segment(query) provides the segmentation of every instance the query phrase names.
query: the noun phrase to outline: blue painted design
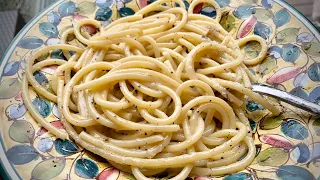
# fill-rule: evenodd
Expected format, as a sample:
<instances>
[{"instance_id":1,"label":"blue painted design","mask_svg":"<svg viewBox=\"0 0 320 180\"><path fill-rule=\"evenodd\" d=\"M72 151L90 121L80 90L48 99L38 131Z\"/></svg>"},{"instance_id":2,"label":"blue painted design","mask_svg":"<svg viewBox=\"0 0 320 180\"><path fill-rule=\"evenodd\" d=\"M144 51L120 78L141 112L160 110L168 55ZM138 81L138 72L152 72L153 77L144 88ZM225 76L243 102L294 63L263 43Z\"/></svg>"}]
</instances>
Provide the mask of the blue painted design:
<instances>
[{"instance_id":1,"label":"blue painted design","mask_svg":"<svg viewBox=\"0 0 320 180\"><path fill-rule=\"evenodd\" d=\"M10 120L14 119L15 120L21 117L25 114L27 110L25 106L23 105L25 104L12 104L6 108L6 115L8 116L9 120Z\"/></svg>"},{"instance_id":2,"label":"blue painted design","mask_svg":"<svg viewBox=\"0 0 320 180\"><path fill-rule=\"evenodd\" d=\"M59 154L64 155L70 155L74 154L78 152L78 148L76 144L75 144L69 140L68 139L64 140L60 139L56 139L54 142L54 145L55 149Z\"/></svg>"},{"instance_id":3,"label":"blue painted design","mask_svg":"<svg viewBox=\"0 0 320 180\"><path fill-rule=\"evenodd\" d=\"M294 78L294 82L293 83L295 87L302 87L308 83L309 79L307 74L303 72L299 74Z\"/></svg>"},{"instance_id":4,"label":"blue painted design","mask_svg":"<svg viewBox=\"0 0 320 180\"><path fill-rule=\"evenodd\" d=\"M265 39L268 39L272 32L271 28L266 24L265 23L257 22L254 28L254 34L259 36Z\"/></svg>"},{"instance_id":5,"label":"blue painted design","mask_svg":"<svg viewBox=\"0 0 320 180\"><path fill-rule=\"evenodd\" d=\"M264 107L256 102L252 101L247 101L246 103L246 107L249 111L253 112L254 111L260 110L264 110Z\"/></svg>"},{"instance_id":6,"label":"blue painted design","mask_svg":"<svg viewBox=\"0 0 320 180\"><path fill-rule=\"evenodd\" d=\"M70 55L72 56L77 53L74 51L69 51Z\"/></svg>"},{"instance_id":7,"label":"blue painted design","mask_svg":"<svg viewBox=\"0 0 320 180\"><path fill-rule=\"evenodd\" d=\"M283 9L280 10L275 13L273 21L277 28L282 26L290 21L290 15L287 10L283 8Z\"/></svg>"},{"instance_id":8,"label":"blue painted design","mask_svg":"<svg viewBox=\"0 0 320 180\"><path fill-rule=\"evenodd\" d=\"M45 152L50 152L53 146L53 141L51 139L47 138L42 138L44 139L40 139L40 141L39 141L37 146L40 151Z\"/></svg>"},{"instance_id":9,"label":"blue painted design","mask_svg":"<svg viewBox=\"0 0 320 180\"><path fill-rule=\"evenodd\" d=\"M112 14L112 10L108 7L106 8L99 8L96 13L95 15L95 19L99 21L105 21L109 20Z\"/></svg>"},{"instance_id":10,"label":"blue painted design","mask_svg":"<svg viewBox=\"0 0 320 180\"><path fill-rule=\"evenodd\" d=\"M220 8L223 8L229 5L230 4L230 0L217 0L215 1L219 4Z\"/></svg>"},{"instance_id":11,"label":"blue painted design","mask_svg":"<svg viewBox=\"0 0 320 180\"><path fill-rule=\"evenodd\" d=\"M56 26L59 25L60 21L61 23L61 18L58 12L53 11L49 13L48 16L48 21L54 25Z\"/></svg>"},{"instance_id":12,"label":"blue painted design","mask_svg":"<svg viewBox=\"0 0 320 180\"><path fill-rule=\"evenodd\" d=\"M293 89L292 89L289 93L302 98L308 100L309 98L308 94L301 88L303 87L297 87Z\"/></svg>"},{"instance_id":13,"label":"blue painted design","mask_svg":"<svg viewBox=\"0 0 320 180\"><path fill-rule=\"evenodd\" d=\"M128 7L123 7L119 9L119 13L121 17L126 17L127 16L134 15L135 14L134 10Z\"/></svg>"},{"instance_id":14,"label":"blue painted design","mask_svg":"<svg viewBox=\"0 0 320 180\"><path fill-rule=\"evenodd\" d=\"M53 37L55 38L58 37L59 33L57 27L51 23L47 22L42 22L44 23L40 23L39 26L39 31L45 36L50 38Z\"/></svg>"},{"instance_id":15,"label":"blue painted design","mask_svg":"<svg viewBox=\"0 0 320 180\"><path fill-rule=\"evenodd\" d=\"M283 44L282 50L282 54L281 54L283 59L288 62L292 62L292 63L296 61L300 55L300 51L299 47L295 46L297 45L289 44L285 44L284 46Z\"/></svg>"},{"instance_id":16,"label":"blue painted design","mask_svg":"<svg viewBox=\"0 0 320 180\"><path fill-rule=\"evenodd\" d=\"M3 74L5 76L11 76L17 73L19 69L20 65L20 63L16 61L11 62L7 63L4 69Z\"/></svg>"},{"instance_id":17,"label":"blue painted design","mask_svg":"<svg viewBox=\"0 0 320 180\"><path fill-rule=\"evenodd\" d=\"M249 118L249 123L252 131L254 131L256 127L257 123L254 121L250 119Z\"/></svg>"},{"instance_id":18,"label":"blue painted design","mask_svg":"<svg viewBox=\"0 0 320 180\"><path fill-rule=\"evenodd\" d=\"M315 103L318 104L319 104L320 100L320 86L315 87L312 91L311 91L309 95L309 99L310 101Z\"/></svg>"},{"instance_id":19,"label":"blue painted design","mask_svg":"<svg viewBox=\"0 0 320 180\"><path fill-rule=\"evenodd\" d=\"M36 150L36 149L29 145L20 144L12 147L6 152L6 155L8 159L12 164L17 165L22 165L28 163L32 161L38 157L38 153Z\"/></svg>"},{"instance_id":20,"label":"blue painted design","mask_svg":"<svg viewBox=\"0 0 320 180\"><path fill-rule=\"evenodd\" d=\"M305 32L301 33L296 37L297 44L298 43L306 43L311 42L314 38L314 36L312 34Z\"/></svg>"},{"instance_id":21,"label":"blue painted design","mask_svg":"<svg viewBox=\"0 0 320 180\"><path fill-rule=\"evenodd\" d=\"M113 0L96 0L96 2L95 2L97 6L101 8L105 8L109 7L113 4Z\"/></svg>"},{"instance_id":22,"label":"blue painted design","mask_svg":"<svg viewBox=\"0 0 320 180\"><path fill-rule=\"evenodd\" d=\"M289 119L291 120L288 120L281 125L281 130L285 136L286 135L288 137L299 140L303 140L307 138L309 136L308 131L304 126L297 121L293 119Z\"/></svg>"},{"instance_id":23,"label":"blue painted design","mask_svg":"<svg viewBox=\"0 0 320 180\"><path fill-rule=\"evenodd\" d=\"M52 90L53 92L51 85L50 85L48 80L46 76L41 72L39 71L37 71L33 73L33 75L38 83L47 90L51 92Z\"/></svg>"},{"instance_id":24,"label":"blue painted design","mask_svg":"<svg viewBox=\"0 0 320 180\"><path fill-rule=\"evenodd\" d=\"M79 176L83 178L85 178L89 179L93 178L97 176L99 171L98 166L95 162L89 159L85 158L81 159L78 159L75 164L75 173Z\"/></svg>"},{"instance_id":25,"label":"blue painted design","mask_svg":"<svg viewBox=\"0 0 320 180\"><path fill-rule=\"evenodd\" d=\"M69 2L66 2L60 5L58 9L58 11L61 17L64 17L73 15L76 9L75 3L71 1L67 1Z\"/></svg>"},{"instance_id":26,"label":"blue painted design","mask_svg":"<svg viewBox=\"0 0 320 180\"><path fill-rule=\"evenodd\" d=\"M284 165L279 167L276 173L277 176L283 180L308 180L315 179L315 178L308 170L301 167L296 166L292 165Z\"/></svg>"},{"instance_id":27,"label":"blue painted design","mask_svg":"<svg viewBox=\"0 0 320 180\"><path fill-rule=\"evenodd\" d=\"M186 9L187 11L190 5L188 1L185 0L183 1ZM177 2L175 5L176 7L180 7L180 6Z\"/></svg>"},{"instance_id":28,"label":"blue painted design","mask_svg":"<svg viewBox=\"0 0 320 180\"><path fill-rule=\"evenodd\" d=\"M46 100L39 97L36 97L32 102L35 107L42 116L44 118L48 117L50 115L51 111L51 107L50 103Z\"/></svg>"},{"instance_id":29,"label":"blue painted design","mask_svg":"<svg viewBox=\"0 0 320 180\"><path fill-rule=\"evenodd\" d=\"M252 5L244 4L246 5L242 5L236 8L237 9L233 12L234 16L241 19L242 18L247 18L253 14L254 14L255 10L255 9Z\"/></svg>"},{"instance_id":30,"label":"blue painted design","mask_svg":"<svg viewBox=\"0 0 320 180\"><path fill-rule=\"evenodd\" d=\"M320 82L320 63L316 62L314 63L308 67L308 72L307 70L309 78L313 81Z\"/></svg>"},{"instance_id":31,"label":"blue painted design","mask_svg":"<svg viewBox=\"0 0 320 180\"><path fill-rule=\"evenodd\" d=\"M37 71L33 73L33 75L36 80L39 84L46 83L48 82L48 80L46 76L42 73L38 71Z\"/></svg>"},{"instance_id":32,"label":"blue painted design","mask_svg":"<svg viewBox=\"0 0 320 180\"><path fill-rule=\"evenodd\" d=\"M253 180L253 179L250 174L241 172L242 173L238 173L230 175L229 175L223 178L223 180Z\"/></svg>"},{"instance_id":33,"label":"blue painted design","mask_svg":"<svg viewBox=\"0 0 320 180\"><path fill-rule=\"evenodd\" d=\"M62 50L60 49L56 50L53 50L50 55L51 58L56 59L61 59L66 60L66 57L64 55Z\"/></svg>"},{"instance_id":34,"label":"blue painted design","mask_svg":"<svg viewBox=\"0 0 320 180\"><path fill-rule=\"evenodd\" d=\"M281 57L282 52L282 48L281 48L277 46L271 46L268 51L269 56L272 56L277 59Z\"/></svg>"},{"instance_id":35,"label":"blue painted design","mask_svg":"<svg viewBox=\"0 0 320 180\"><path fill-rule=\"evenodd\" d=\"M273 0L262 0L261 3L264 7L268 9L271 8L272 8L273 4Z\"/></svg>"},{"instance_id":36,"label":"blue painted design","mask_svg":"<svg viewBox=\"0 0 320 180\"><path fill-rule=\"evenodd\" d=\"M25 49L36 49L42 46L43 44L43 40L37 37L26 37L22 39L21 39L17 45L19 47Z\"/></svg>"},{"instance_id":37,"label":"blue painted design","mask_svg":"<svg viewBox=\"0 0 320 180\"><path fill-rule=\"evenodd\" d=\"M292 150L291 154L291 158L295 158L298 163L304 163L308 161L310 157L310 152L308 146L303 143L298 143L300 144L297 144L295 148Z\"/></svg>"},{"instance_id":38,"label":"blue painted design","mask_svg":"<svg viewBox=\"0 0 320 180\"><path fill-rule=\"evenodd\" d=\"M209 17L214 18L216 16L216 12L215 8L214 8L211 6L207 6L203 8L202 8L200 12L200 14L202 14Z\"/></svg>"}]
</instances>

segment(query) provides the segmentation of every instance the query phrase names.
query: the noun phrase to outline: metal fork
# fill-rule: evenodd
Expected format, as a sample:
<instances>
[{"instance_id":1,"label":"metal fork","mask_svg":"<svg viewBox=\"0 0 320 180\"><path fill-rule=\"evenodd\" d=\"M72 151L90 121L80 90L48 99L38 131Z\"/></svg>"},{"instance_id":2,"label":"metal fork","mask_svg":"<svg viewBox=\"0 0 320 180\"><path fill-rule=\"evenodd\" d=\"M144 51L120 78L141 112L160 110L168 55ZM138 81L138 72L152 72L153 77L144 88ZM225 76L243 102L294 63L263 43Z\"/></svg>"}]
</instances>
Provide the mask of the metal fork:
<instances>
[{"instance_id":1,"label":"metal fork","mask_svg":"<svg viewBox=\"0 0 320 180\"><path fill-rule=\"evenodd\" d=\"M262 84L253 84L252 86L252 90L255 92L279 99L280 100L299 108L304 109L304 110L318 114L320 114L320 105L314 103L296 96L288 93L284 91Z\"/></svg>"}]
</instances>

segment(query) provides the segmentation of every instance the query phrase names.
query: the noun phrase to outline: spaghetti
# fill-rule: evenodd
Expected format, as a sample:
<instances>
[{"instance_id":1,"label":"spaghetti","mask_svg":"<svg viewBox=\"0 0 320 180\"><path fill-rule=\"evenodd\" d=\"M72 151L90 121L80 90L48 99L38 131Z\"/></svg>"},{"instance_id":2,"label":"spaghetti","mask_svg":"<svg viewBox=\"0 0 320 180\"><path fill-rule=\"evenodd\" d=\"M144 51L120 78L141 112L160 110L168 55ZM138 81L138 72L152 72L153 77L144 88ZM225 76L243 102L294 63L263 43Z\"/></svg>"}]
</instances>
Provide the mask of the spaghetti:
<instances>
[{"instance_id":1,"label":"spaghetti","mask_svg":"<svg viewBox=\"0 0 320 180\"><path fill-rule=\"evenodd\" d=\"M84 19L62 34L62 44L45 47L37 51L27 62L26 75L23 81L22 93L25 105L34 119L58 138L64 139L71 138L82 147L105 158L114 166L124 171L131 173L138 179L145 180L156 174L167 171L171 179L179 180L194 175L221 175L236 172L244 169L253 161L255 154L255 146L249 130L248 122L243 103L247 97L256 101L276 115L279 111L259 95L250 90L251 84L255 79L245 65L257 64L263 60L267 52L267 43L259 36L251 35L239 40L233 39L218 23L221 17L221 11L218 4L212 0L194 0L187 11L182 0L159 0L138 11L135 15L119 19L104 28L99 22L91 19ZM65 130L55 128L38 113L31 101L28 84L29 82L37 94L57 104ZM50 92L40 85L33 76L34 72L48 65L58 65L55 74L50 82L54 92ZM257 41L263 46L257 58L246 61L240 49L247 41ZM199 2L215 7L217 14L216 19L193 13L193 9ZM48 59L35 63L36 59L43 54L61 48L68 60ZM67 44L67 36L73 33L79 41L86 45L85 49ZM91 25L98 29L98 33L90 34L81 30L83 25ZM239 160L245 153L245 157Z\"/></svg>"}]
</instances>

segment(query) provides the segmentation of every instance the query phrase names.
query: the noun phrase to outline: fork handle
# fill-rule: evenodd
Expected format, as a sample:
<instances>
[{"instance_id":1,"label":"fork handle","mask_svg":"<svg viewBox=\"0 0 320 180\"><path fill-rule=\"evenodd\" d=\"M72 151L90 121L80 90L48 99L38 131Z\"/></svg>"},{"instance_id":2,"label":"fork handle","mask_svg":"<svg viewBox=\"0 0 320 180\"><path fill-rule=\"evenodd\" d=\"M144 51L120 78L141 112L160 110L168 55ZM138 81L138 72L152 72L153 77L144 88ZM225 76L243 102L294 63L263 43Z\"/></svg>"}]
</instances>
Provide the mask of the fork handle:
<instances>
[{"instance_id":1,"label":"fork handle","mask_svg":"<svg viewBox=\"0 0 320 180\"><path fill-rule=\"evenodd\" d=\"M288 93L284 91L265 85L261 84L253 84L252 86L252 90L255 92L269 96L273 97L299 108L304 109L304 110L318 114L320 114L320 106L314 103L296 96Z\"/></svg>"}]
</instances>

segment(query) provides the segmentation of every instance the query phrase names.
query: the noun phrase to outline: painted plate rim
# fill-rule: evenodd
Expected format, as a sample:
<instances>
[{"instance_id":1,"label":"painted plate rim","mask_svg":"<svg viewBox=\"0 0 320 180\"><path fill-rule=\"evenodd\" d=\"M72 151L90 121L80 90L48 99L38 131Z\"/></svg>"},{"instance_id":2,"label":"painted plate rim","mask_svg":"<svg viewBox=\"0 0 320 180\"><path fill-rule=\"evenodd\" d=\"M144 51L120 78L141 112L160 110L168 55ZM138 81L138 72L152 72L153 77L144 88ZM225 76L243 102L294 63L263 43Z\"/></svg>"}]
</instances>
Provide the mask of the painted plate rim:
<instances>
[{"instance_id":1,"label":"painted plate rim","mask_svg":"<svg viewBox=\"0 0 320 180\"><path fill-rule=\"evenodd\" d=\"M5 66L7 62L10 58L15 49L15 48L18 43L28 32L43 16L66 0L58 0L57 2L53 3L46 8L40 12L27 23L19 32L14 38L2 56L0 60L0 80L2 80L3 72ZM308 29L315 37L315 38L320 40L320 30L307 18L303 14L290 4L284 0L273 0L277 3L282 7L286 9ZM2 133L0 130L0 171L2 178L7 179L22 179L17 171L9 161L5 154L4 143L2 137Z\"/></svg>"}]
</instances>

